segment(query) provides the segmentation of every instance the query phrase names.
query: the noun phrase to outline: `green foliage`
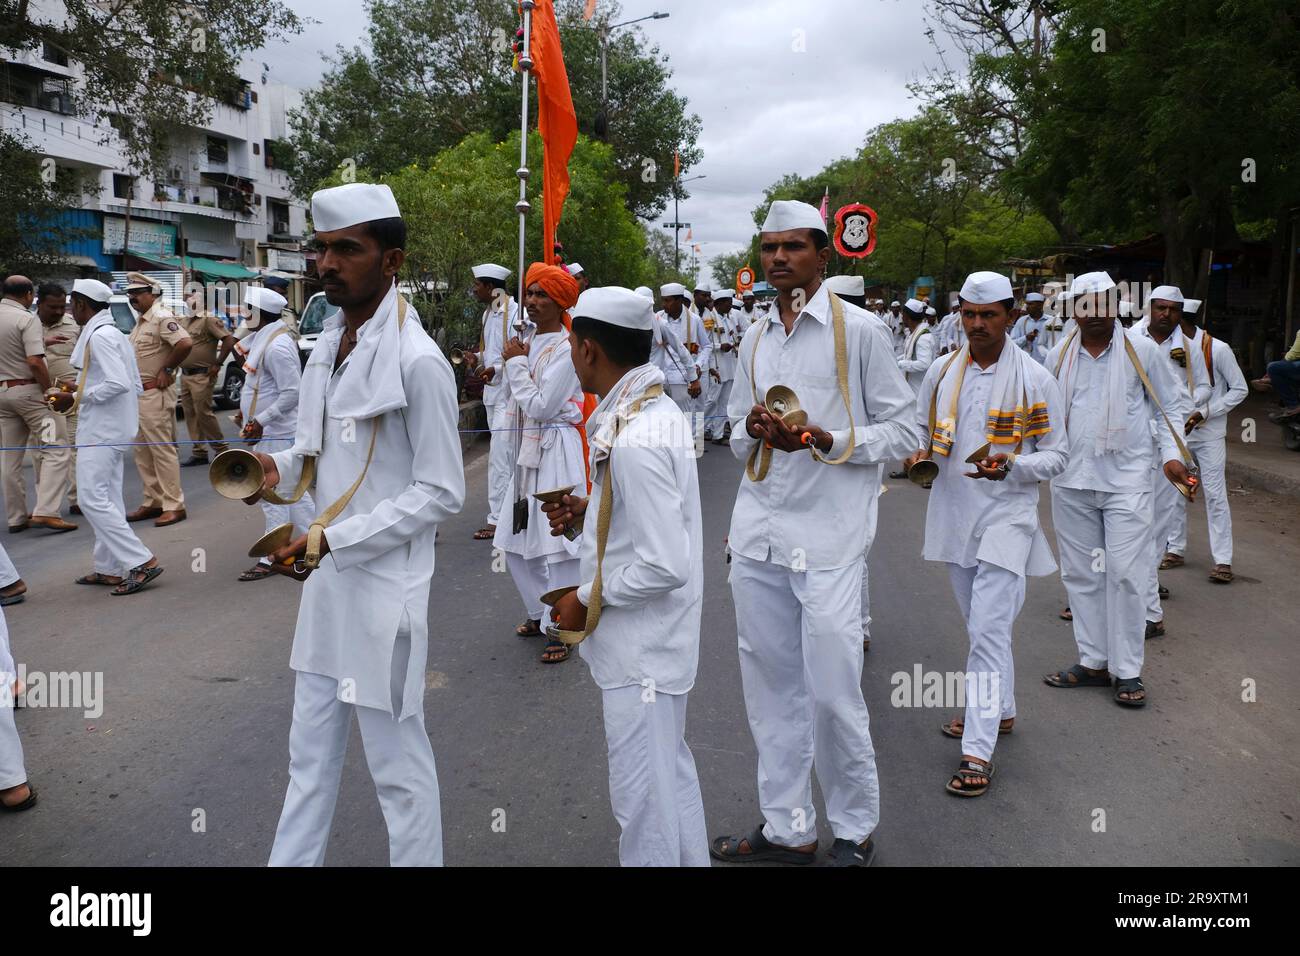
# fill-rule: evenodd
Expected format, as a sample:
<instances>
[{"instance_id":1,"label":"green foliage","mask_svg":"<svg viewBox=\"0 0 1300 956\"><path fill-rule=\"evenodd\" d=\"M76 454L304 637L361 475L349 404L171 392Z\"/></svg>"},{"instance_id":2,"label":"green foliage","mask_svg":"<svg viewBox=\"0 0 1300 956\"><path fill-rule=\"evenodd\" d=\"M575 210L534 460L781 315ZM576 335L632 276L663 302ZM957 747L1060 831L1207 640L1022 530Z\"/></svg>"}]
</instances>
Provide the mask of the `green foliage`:
<instances>
[{"instance_id":1,"label":"green foliage","mask_svg":"<svg viewBox=\"0 0 1300 956\"><path fill-rule=\"evenodd\" d=\"M341 49L319 87L307 93L303 107L294 117L295 160L291 170L298 190L304 195L346 159L383 175L413 164L423 164L472 133L485 132L495 143L520 126L520 76L512 68L511 44L519 23L514 5L494 0L367 0L369 48ZM613 33L608 45L608 141L614 149L614 174L624 187L627 202L635 214L649 218L663 209L670 195L673 152L680 143L684 169L698 161L699 118L686 113L686 101L670 89L667 59L635 29ZM581 24L582 0L559 0L557 10L568 75L580 132L592 136L602 100L598 34ZM530 122L536 123L536 85L531 89ZM617 4L604 4L601 16L617 18Z\"/></svg>"},{"instance_id":2,"label":"green foliage","mask_svg":"<svg viewBox=\"0 0 1300 956\"><path fill-rule=\"evenodd\" d=\"M4 215L0 215L0 275L16 274L38 275L60 260L59 251L66 243L83 237L84 231L49 222L49 210L76 207L87 185L75 170L60 167L51 169L41 156L32 151L29 144L0 129L0 165L4 178Z\"/></svg>"},{"instance_id":3,"label":"green foliage","mask_svg":"<svg viewBox=\"0 0 1300 956\"><path fill-rule=\"evenodd\" d=\"M493 261L518 272L518 216L514 208L518 192L519 133L515 132L499 143L485 133L472 134L423 165L411 165L376 178L370 170L358 169L358 180L382 181L391 186L408 225L406 281L429 283L439 294L422 315L433 329L447 328L450 342L477 338L477 318L482 309L469 297L472 265ZM559 228L567 262L580 261L594 284L636 286L649 278L645 234L627 208L610 146L580 136L570 164L571 189ZM526 264L542 260L540 175L532 176L527 187L532 210L528 219ZM541 156L540 136L530 135L529 154ZM517 273L511 280L511 295L517 295ZM322 182L322 186L338 184L337 176Z\"/></svg>"},{"instance_id":4,"label":"green foliage","mask_svg":"<svg viewBox=\"0 0 1300 956\"><path fill-rule=\"evenodd\" d=\"M122 138L130 167L143 174L156 174L165 163L169 134L179 125L201 127L210 116L214 102L231 102L242 89L237 72L241 56L274 40L301 32L302 22L279 0L134 0L104 4L95 0L63 0L64 18L48 17L26 0L0 0L0 47L40 50L45 42L85 69L83 85L68 92L78 114L111 121Z\"/></svg>"},{"instance_id":5,"label":"green foliage","mask_svg":"<svg viewBox=\"0 0 1300 956\"><path fill-rule=\"evenodd\" d=\"M900 290L921 274L935 276L940 292L956 287L968 272L997 266L1007 257L1037 254L1044 246L1058 241L1056 232L1043 216L1020 208L997 187L991 164L980 151L969 146L947 113L928 108L916 117L885 123L869 132L856 157L839 159L806 180L791 173L767 188L764 201L753 213L756 225L762 222L772 201L791 198L819 205L825 188L830 190L830 213L851 202L862 202L874 209L879 216L875 252L865 259L844 258L832 250L829 273L860 275ZM761 272L756 236L744 256Z\"/></svg>"}]
</instances>

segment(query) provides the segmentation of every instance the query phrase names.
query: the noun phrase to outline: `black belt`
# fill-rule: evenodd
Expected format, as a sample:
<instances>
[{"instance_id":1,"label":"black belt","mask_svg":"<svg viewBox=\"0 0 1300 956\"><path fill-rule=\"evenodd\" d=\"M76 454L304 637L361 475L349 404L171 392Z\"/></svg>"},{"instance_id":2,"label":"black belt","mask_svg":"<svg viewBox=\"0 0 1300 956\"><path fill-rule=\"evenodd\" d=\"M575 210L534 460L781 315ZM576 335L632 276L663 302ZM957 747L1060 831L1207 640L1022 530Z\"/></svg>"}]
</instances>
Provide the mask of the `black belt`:
<instances>
[{"instance_id":1,"label":"black belt","mask_svg":"<svg viewBox=\"0 0 1300 956\"><path fill-rule=\"evenodd\" d=\"M185 367L182 369L183 373L188 374L205 373L210 370L210 366L206 365L198 366Z\"/></svg>"}]
</instances>

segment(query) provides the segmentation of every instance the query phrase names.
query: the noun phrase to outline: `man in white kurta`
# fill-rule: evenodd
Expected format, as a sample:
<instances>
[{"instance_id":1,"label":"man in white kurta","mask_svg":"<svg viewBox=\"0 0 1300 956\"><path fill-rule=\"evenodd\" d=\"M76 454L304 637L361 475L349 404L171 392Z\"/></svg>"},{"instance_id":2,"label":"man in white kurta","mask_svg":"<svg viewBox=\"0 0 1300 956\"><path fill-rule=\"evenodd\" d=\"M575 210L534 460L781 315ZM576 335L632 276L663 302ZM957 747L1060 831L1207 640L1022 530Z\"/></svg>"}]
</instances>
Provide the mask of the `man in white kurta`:
<instances>
[{"instance_id":1,"label":"man in white kurta","mask_svg":"<svg viewBox=\"0 0 1300 956\"><path fill-rule=\"evenodd\" d=\"M936 353L935 339L929 324L925 319L926 306L917 299L909 299L902 312L904 331L902 351L897 362L915 396L919 393L921 382L933 361Z\"/></svg>"},{"instance_id":2,"label":"man in white kurta","mask_svg":"<svg viewBox=\"0 0 1300 956\"><path fill-rule=\"evenodd\" d=\"M240 397L241 436L247 441L256 439L250 450L267 454L288 450L296 433L300 385L302 374L297 343L281 316L288 300L271 289L250 287L246 290L245 303L251 309L246 325L254 331L234 347L242 355L245 378ZM286 523L292 523L295 536L304 534L317 512L310 493L305 493L299 501L291 505L262 501L266 533ZM271 575L270 557L262 557L256 565L238 576L241 582L260 580Z\"/></svg>"},{"instance_id":3,"label":"man in white kurta","mask_svg":"<svg viewBox=\"0 0 1300 956\"><path fill-rule=\"evenodd\" d=\"M404 257L405 228L389 187L357 183L319 191L311 198L318 268L328 299L342 308L327 321L303 374L298 426L293 447L262 459L272 467L267 480L280 496L290 496L308 459L315 459L317 500L330 509L360 480L339 516L325 529L321 561L304 584L290 663L296 675L288 788L270 859L271 865L317 866L323 864L353 715L357 718L367 762L388 829L390 861L395 866L442 864L440 800L434 755L424 724L423 697L428 648L429 601L438 524L460 511L465 496L455 381L450 365L398 293L395 277ZM300 539L272 559L302 558L308 541Z\"/></svg>"},{"instance_id":4,"label":"man in white kurta","mask_svg":"<svg viewBox=\"0 0 1300 956\"><path fill-rule=\"evenodd\" d=\"M114 324L108 306L111 290L96 280L76 280L72 297L73 317L83 329L69 361L79 376L76 391L72 396L78 416L78 439L81 444L76 460L79 505L94 533L93 572L77 580L80 584L121 586L122 581L156 577L161 571L149 549L143 545L126 520L122 489L124 455L138 433L138 397L143 391L134 349Z\"/></svg>"},{"instance_id":5,"label":"man in white kurta","mask_svg":"<svg viewBox=\"0 0 1300 956\"><path fill-rule=\"evenodd\" d=\"M1025 295L1025 313L1017 319L1010 333L1014 344L1037 361L1042 363L1050 347L1046 328L1054 321L1053 317L1044 312L1044 296L1040 293L1032 292Z\"/></svg>"},{"instance_id":6,"label":"man in white kurta","mask_svg":"<svg viewBox=\"0 0 1300 956\"><path fill-rule=\"evenodd\" d=\"M554 326L544 325L542 316L535 316L539 328L527 344L527 352L507 347L504 369L509 391L506 424L516 438L515 466L510 476L502 519L497 526L493 543L503 554L526 611L526 620L516 629L520 637L539 634L544 607L541 597L551 590L578 584L580 541L549 534L549 525L534 494L569 487L585 492L586 472L579 426L582 422L583 396L571 358L569 336L557 316ZM525 500L528 516L527 527L515 532L512 516L514 501Z\"/></svg>"},{"instance_id":7,"label":"man in white kurta","mask_svg":"<svg viewBox=\"0 0 1300 956\"><path fill-rule=\"evenodd\" d=\"M740 308L737 312L738 330L741 335L761 316L756 306L757 300L752 289L745 289L742 295L742 303Z\"/></svg>"},{"instance_id":8,"label":"man in white kurta","mask_svg":"<svg viewBox=\"0 0 1300 956\"><path fill-rule=\"evenodd\" d=\"M758 790L764 824L748 834L715 839L710 850L720 860L810 862L817 843L810 774L815 764L835 842L830 855L836 865L867 866L874 848L868 840L879 819L879 791L867 709L860 686L863 658L859 611L868 514L863 502L879 492L879 462L908 456L918 443L911 420L914 398L878 333L875 319L832 296L819 279L829 255L825 226L817 210L802 202L774 201L761 235L764 271L781 293L769 316L745 333L730 404L733 454L748 464L738 491L729 534L731 572L746 709L758 753ZM778 383L794 390L808 419L795 431L762 407L767 390ZM837 360L836 336L842 336L844 365Z\"/></svg>"},{"instance_id":9,"label":"man in white kurta","mask_svg":"<svg viewBox=\"0 0 1300 956\"><path fill-rule=\"evenodd\" d=\"M518 305L508 293L505 284L510 275L510 270L494 263L485 263L472 267L474 279L473 296L485 306L481 319L481 334L477 349L469 361L478 363L484 383L482 398L490 431L488 465L488 512L485 526L475 533L476 538L482 540L491 538L499 521L509 482L516 435L504 430L508 391L501 354L506 342L516 335L515 327L518 320Z\"/></svg>"},{"instance_id":10,"label":"man in white kurta","mask_svg":"<svg viewBox=\"0 0 1300 956\"><path fill-rule=\"evenodd\" d=\"M1161 457L1167 478L1186 481L1187 472L1177 446L1154 401L1158 400L1173 421L1185 421L1189 409L1167 364L1151 341L1127 336L1118 320L1117 287L1106 273L1088 273L1075 278L1071 291L1079 329L1048 354L1046 365L1061 385L1071 456L1067 469L1053 480L1052 510L1065 586L1068 594L1080 664L1044 678L1055 687L1106 686L1116 679L1115 702L1128 706L1144 706L1146 692L1141 679L1145 637L1144 596L1152 530L1152 457L1151 420L1159 422ZM1129 347L1155 388L1155 396L1148 395L1129 353Z\"/></svg>"},{"instance_id":11,"label":"man in white kurta","mask_svg":"<svg viewBox=\"0 0 1300 956\"><path fill-rule=\"evenodd\" d=\"M704 411L704 439L724 443L730 432L730 423L727 417L727 407L735 376L737 349L742 334L738 329L731 290L723 289L712 294L714 326L710 333L711 363L710 377L716 376L708 404Z\"/></svg>"},{"instance_id":12,"label":"man in white kurta","mask_svg":"<svg viewBox=\"0 0 1300 956\"><path fill-rule=\"evenodd\" d=\"M670 369L675 370L679 378L686 378L688 383L699 381L693 356L687 351L674 331L668 328L661 312L655 312L653 318L650 363L664 372L667 384ZM650 288L642 286L633 291L650 301L653 311L654 293ZM671 386L665 384L665 390L672 397ZM683 393L686 386L681 386Z\"/></svg>"},{"instance_id":13,"label":"man in white kurta","mask_svg":"<svg viewBox=\"0 0 1300 956\"><path fill-rule=\"evenodd\" d=\"M1206 508L1211 555L1215 565L1209 575L1210 582L1224 584L1232 582L1233 534L1225 472L1227 419L1229 413L1243 401L1249 389L1229 343L1210 336L1207 330L1197 327L1194 313L1184 308L1180 327L1188 364L1176 374L1185 373L1193 380L1192 414L1187 423L1187 444L1196 457L1200 470L1200 489ZM1181 561L1186 554L1187 504L1181 495L1165 542L1166 558L1173 556Z\"/></svg>"},{"instance_id":14,"label":"man in white kurta","mask_svg":"<svg viewBox=\"0 0 1300 956\"><path fill-rule=\"evenodd\" d=\"M663 372L646 361L653 316L651 305L625 289L611 287L585 291L573 311L573 360L585 389L603 396L589 422L593 482L590 499L573 512L585 514L580 587L557 603L554 613L560 628L587 635L579 650L601 692L608 753L611 803L621 828L619 859L623 866L708 866L708 846L699 782L692 754L684 738L687 698L696 678L703 588L701 514L695 456L687 419L662 389ZM602 561L600 557L600 516L607 497L609 507ZM561 527L568 521L562 506L548 509Z\"/></svg>"},{"instance_id":15,"label":"man in white kurta","mask_svg":"<svg viewBox=\"0 0 1300 956\"><path fill-rule=\"evenodd\" d=\"M664 368L668 393L684 412L694 413L706 385L702 376L708 365L711 348L702 320L689 309L686 288L678 283L669 283L662 286L660 292L663 308L658 317L666 328L673 332L692 357L692 365L679 368L674 361Z\"/></svg>"},{"instance_id":16,"label":"man in white kurta","mask_svg":"<svg viewBox=\"0 0 1300 956\"><path fill-rule=\"evenodd\" d=\"M1059 386L1042 365L1017 348L1007 333L1013 292L1008 278L989 271L970 274L961 291L968 342L951 357L936 361L927 374L915 407L918 434L931 436L922 453L937 463L940 469L928 497L924 559L946 563L954 593L967 626L969 649L965 671L965 713L942 728L947 736L960 737L962 761L946 788L957 796L979 796L992 780L992 757L1000 726L1009 728L1016 714L1011 630L1024 602L1026 577L1052 574L1057 567L1038 520L1039 482L1053 478L1067 466L1068 450ZM988 445L978 464L967 464L968 456Z\"/></svg>"}]
</instances>

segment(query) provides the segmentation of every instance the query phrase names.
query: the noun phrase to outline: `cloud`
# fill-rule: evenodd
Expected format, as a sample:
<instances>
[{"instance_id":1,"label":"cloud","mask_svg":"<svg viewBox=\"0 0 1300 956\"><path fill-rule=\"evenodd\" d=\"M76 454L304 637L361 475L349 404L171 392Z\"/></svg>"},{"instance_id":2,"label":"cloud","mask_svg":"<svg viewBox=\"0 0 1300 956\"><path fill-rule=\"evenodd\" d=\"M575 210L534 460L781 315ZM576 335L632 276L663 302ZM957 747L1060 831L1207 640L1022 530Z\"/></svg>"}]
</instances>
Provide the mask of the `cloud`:
<instances>
[{"instance_id":1,"label":"cloud","mask_svg":"<svg viewBox=\"0 0 1300 956\"><path fill-rule=\"evenodd\" d=\"M671 17L637 25L670 59L674 86L702 119L702 162L687 174L707 177L684 187L691 195L681 204L681 221L690 221L704 261L747 245L754 228L751 214L767 186L789 172L809 176L837 158L855 153L869 128L918 110L906 87L938 61L929 41L922 3L911 0L622 0L622 19L631 20L662 10ZM354 45L365 33L366 20L361 0L286 0L292 10L320 21L290 42L256 55L271 64L274 78L302 88L316 84L324 68L324 58L337 44ZM658 222L671 221L671 206Z\"/></svg>"}]
</instances>

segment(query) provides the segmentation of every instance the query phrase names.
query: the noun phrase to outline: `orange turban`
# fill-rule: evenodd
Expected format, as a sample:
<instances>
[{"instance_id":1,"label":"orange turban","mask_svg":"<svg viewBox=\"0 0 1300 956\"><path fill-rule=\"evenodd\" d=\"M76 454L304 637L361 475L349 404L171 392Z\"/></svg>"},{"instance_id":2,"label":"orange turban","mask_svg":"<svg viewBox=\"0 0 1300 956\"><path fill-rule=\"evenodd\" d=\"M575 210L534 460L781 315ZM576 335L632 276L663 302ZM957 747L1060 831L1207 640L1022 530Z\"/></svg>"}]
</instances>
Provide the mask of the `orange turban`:
<instances>
[{"instance_id":1,"label":"orange turban","mask_svg":"<svg viewBox=\"0 0 1300 956\"><path fill-rule=\"evenodd\" d=\"M565 268L535 261L527 270L525 286L537 285L566 312L576 304L580 291L577 280L572 277Z\"/></svg>"},{"instance_id":2,"label":"orange turban","mask_svg":"<svg viewBox=\"0 0 1300 956\"><path fill-rule=\"evenodd\" d=\"M565 268L536 261L527 270L525 284L526 288L536 284L564 310L562 320L566 330L572 326L568 312L576 303L580 293L579 284ZM587 489L590 494L589 451L585 423L598 403L595 395L584 393L582 412L582 423L576 426L582 438L584 462L588 469L587 480Z\"/></svg>"}]
</instances>

